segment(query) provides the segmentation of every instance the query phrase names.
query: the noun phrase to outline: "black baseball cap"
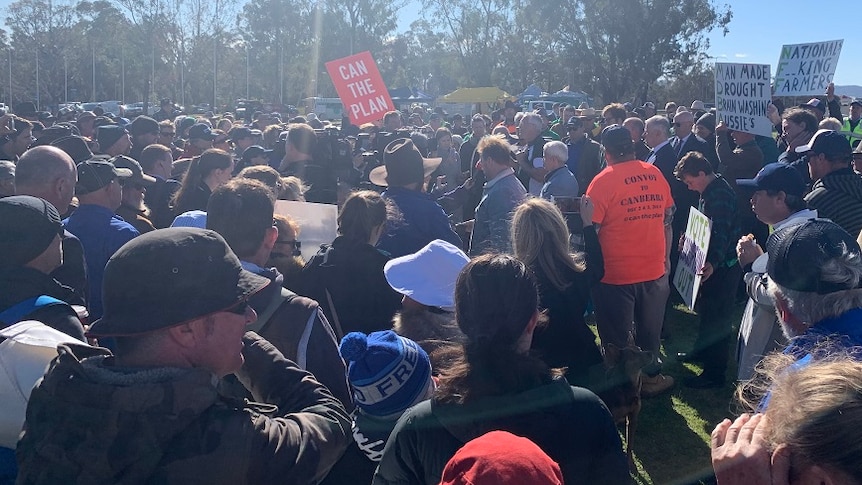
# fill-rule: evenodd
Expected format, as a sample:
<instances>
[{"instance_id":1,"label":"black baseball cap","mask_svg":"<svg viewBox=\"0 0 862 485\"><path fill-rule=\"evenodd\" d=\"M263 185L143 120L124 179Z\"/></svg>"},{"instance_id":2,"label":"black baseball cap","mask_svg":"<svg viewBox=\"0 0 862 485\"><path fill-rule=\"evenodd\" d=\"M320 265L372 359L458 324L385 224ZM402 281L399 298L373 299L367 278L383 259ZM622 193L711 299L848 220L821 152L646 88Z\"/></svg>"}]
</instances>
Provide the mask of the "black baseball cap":
<instances>
[{"instance_id":1,"label":"black baseball cap","mask_svg":"<svg viewBox=\"0 0 862 485\"><path fill-rule=\"evenodd\" d=\"M625 148L633 144L631 134L628 129L621 125L614 124L604 128L601 133L601 144L606 147Z\"/></svg>"},{"instance_id":2,"label":"black baseball cap","mask_svg":"<svg viewBox=\"0 0 862 485\"><path fill-rule=\"evenodd\" d=\"M767 240L768 263L766 272L774 282L788 289L802 292L824 294L853 289L859 286L841 282L825 281L822 277L822 269L829 261L841 256L845 250L858 255L862 253L856 239L835 223L825 219L811 219L803 223L783 228L773 233Z\"/></svg>"},{"instance_id":3,"label":"black baseball cap","mask_svg":"<svg viewBox=\"0 0 862 485\"><path fill-rule=\"evenodd\" d=\"M576 116L572 116L567 120L566 124L566 128L579 128L583 125L584 121L580 118Z\"/></svg>"},{"instance_id":4,"label":"black baseball cap","mask_svg":"<svg viewBox=\"0 0 862 485\"><path fill-rule=\"evenodd\" d=\"M128 169L131 173L129 180L133 183L138 183L149 186L156 183L157 179L143 172L142 168L138 161L130 157L122 155L118 155L110 160L117 169Z\"/></svg>"},{"instance_id":5,"label":"black baseball cap","mask_svg":"<svg viewBox=\"0 0 862 485\"><path fill-rule=\"evenodd\" d=\"M212 132L211 128L207 125L203 123L196 123L189 128L188 135L188 139L194 139L213 140L216 138L216 134Z\"/></svg>"},{"instance_id":6,"label":"black baseball cap","mask_svg":"<svg viewBox=\"0 0 862 485\"><path fill-rule=\"evenodd\" d=\"M250 161L252 158L262 156L269 156L269 154L273 153L273 150L268 150L258 145L252 145L244 150L242 154L242 160L246 161Z\"/></svg>"},{"instance_id":7,"label":"black baseball cap","mask_svg":"<svg viewBox=\"0 0 862 485\"><path fill-rule=\"evenodd\" d=\"M93 158L93 154L87 142L82 136L71 135L59 138L50 143L51 145L61 149L69 155L76 164L80 163Z\"/></svg>"},{"instance_id":8,"label":"black baseball cap","mask_svg":"<svg viewBox=\"0 0 862 485\"><path fill-rule=\"evenodd\" d=\"M118 168L106 160L99 160L94 159L82 162L77 165L78 181L75 188L76 195L85 195L99 190L107 185L116 178L130 178L133 174L131 170L124 168Z\"/></svg>"},{"instance_id":9,"label":"black baseball cap","mask_svg":"<svg viewBox=\"0 0 862 485\"><path fill-rule=\"evenodd\" d=\"M241 139L246 138L252 137L254 136L251 129L247 127L239 126L240 127L235 127L229 130L229 135L231 140L235 142Z\"/></svg>"},{"instance_id":10,"label":"black baseball cap","mask_svg":"<svg viewBox=\"0 0 862 485\"><path fill-rule=\"evenodd\" d=\"M736 179L737 186L750 188L754 190L765 190L782 191L787 194L802 197L806 188L806 184L798 170L789 164L776 162L765 165L753 179Z\"/></svg>"},{"instance_id":11,"label":"black baseball cap","mask_svg":"<svg viewBox=\"0 0 862 485\"><path fill-rule=\"evenodd\" d=\"M807 144L799 146L794 150L798 153L802 153L811 152L819 154L824 154L831 158L840 158L849 159L852 155L852 149L846 137L836 131L821 129L814 134Z\"/></svg>"},{"instance_id":12,"label":"black baseball cap","mask_svg":"<svg viewBox=\"0 0 862 485\"><path fill-rule=\"evenodd\" d=\"M0 254L0 267L12 267L25 265L40 255L47 249L57 236L63 234L60 216L56 208L48 202L40 198L24 195L0 198Z\"/></svg>"},{"instance_id":13,"label":"black baseball cap","mask_svg":"<svg viewBox=\"0 0 862 485\"><path fill-rule=\"evenodd\" d=\"M89 334L93 336L125 336L142 334L174 326L229 309L246 300L269 284L270 279L243 269L238 259L220 234L212 230L184 227L173 227L150 232L134 238L119 249L110 259L105 268L103 283L103 316L92 324Z\"/></svg>"}]
</instances>

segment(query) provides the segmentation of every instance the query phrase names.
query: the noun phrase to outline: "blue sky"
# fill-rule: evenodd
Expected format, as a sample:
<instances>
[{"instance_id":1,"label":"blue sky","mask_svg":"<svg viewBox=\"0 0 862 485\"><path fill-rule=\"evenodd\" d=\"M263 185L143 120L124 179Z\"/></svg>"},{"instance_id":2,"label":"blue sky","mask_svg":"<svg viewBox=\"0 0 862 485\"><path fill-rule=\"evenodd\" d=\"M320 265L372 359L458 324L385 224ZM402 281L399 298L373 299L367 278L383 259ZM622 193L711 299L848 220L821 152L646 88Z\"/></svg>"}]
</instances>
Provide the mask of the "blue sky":
<instances>
[{"instance_id":1,"label":"blue sky","mask_svg":"<svg viewBox=\"0 0 862 485\"><path fill-rule=\"evenodd\" d=\"M858 25L858 9L849 9L851 2L829 0L819 1L816 5L804 0L741 0L724 2L717 0L717 4L729 4L733 13L733 18L729 26L730 31L726 37L718 30L709 34L710 44L708 55L718 62L736 62L770 64L773 76L782 45L844 39L842 51L836 70L834 79L835 85L862 85L862 64L854 53L862 49L862 30ZM406 30L411 22L417 18L421 7L419 0L412 0L399 13L399 30Z\"/></svg>"}]
</instances>

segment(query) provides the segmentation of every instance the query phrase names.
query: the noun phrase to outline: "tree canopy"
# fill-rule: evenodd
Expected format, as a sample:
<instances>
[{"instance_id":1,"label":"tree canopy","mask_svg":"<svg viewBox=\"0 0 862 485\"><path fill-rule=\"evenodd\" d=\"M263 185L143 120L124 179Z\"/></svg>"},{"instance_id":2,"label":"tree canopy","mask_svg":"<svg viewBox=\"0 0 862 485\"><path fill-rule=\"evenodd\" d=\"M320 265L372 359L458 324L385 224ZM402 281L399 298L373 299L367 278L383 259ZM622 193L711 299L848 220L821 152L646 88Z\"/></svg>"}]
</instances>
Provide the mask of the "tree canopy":
<instances>
[{"instance_id":1,"label":"tree canopy","mask_svg":"<svg viewBox=\"0 0 862 485\"><path fill-rule=\"evenodd\" d=\"M709 0L412 0L421 6L420 18L404 32L398 32L397 16L409 0L260 0L243 4L221 0L16 0L6 10L7 32L0 32L0 67L11 73L11 85L0 82L0 99L12 102L38 99L41 105L55 105L66 101L120 100L131 102L169 97L186 104L228 105L237 98L248 97L291 104L306 96L335 96L334 90L323 66L327 61L365 50L372 51L388 87L409 86L440 95L458 88L495 85L515 94L531 83L553 91L567 85L604 100L644 100L658 81L684 76L703 63L708 31L727 28L732 16L728 6L718 7Z\"/></svg>"}]
</instances>

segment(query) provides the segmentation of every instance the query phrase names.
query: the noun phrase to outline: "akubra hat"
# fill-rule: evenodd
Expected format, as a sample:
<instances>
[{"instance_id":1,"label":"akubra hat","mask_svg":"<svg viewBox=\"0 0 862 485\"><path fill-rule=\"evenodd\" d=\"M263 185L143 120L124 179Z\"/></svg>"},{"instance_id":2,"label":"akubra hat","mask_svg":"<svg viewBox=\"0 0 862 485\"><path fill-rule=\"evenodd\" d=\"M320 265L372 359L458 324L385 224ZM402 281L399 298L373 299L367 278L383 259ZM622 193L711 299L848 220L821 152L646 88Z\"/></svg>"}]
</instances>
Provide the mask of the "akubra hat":
<instances>
[{"instance_id":1,"label":"akubra hat","mask_svg":"<svg viewBox=\"0 0 862 485\"><path fill-rule=\"evenodd\" d=\"M426 177L430 176L441 163L442 158L424 158L409 138L394 140L386 146L384 153L384 165L374 168L369 175L370 181L379 186L402 186L413 183L422 183Z\"/></svg>"}]
</instances>

